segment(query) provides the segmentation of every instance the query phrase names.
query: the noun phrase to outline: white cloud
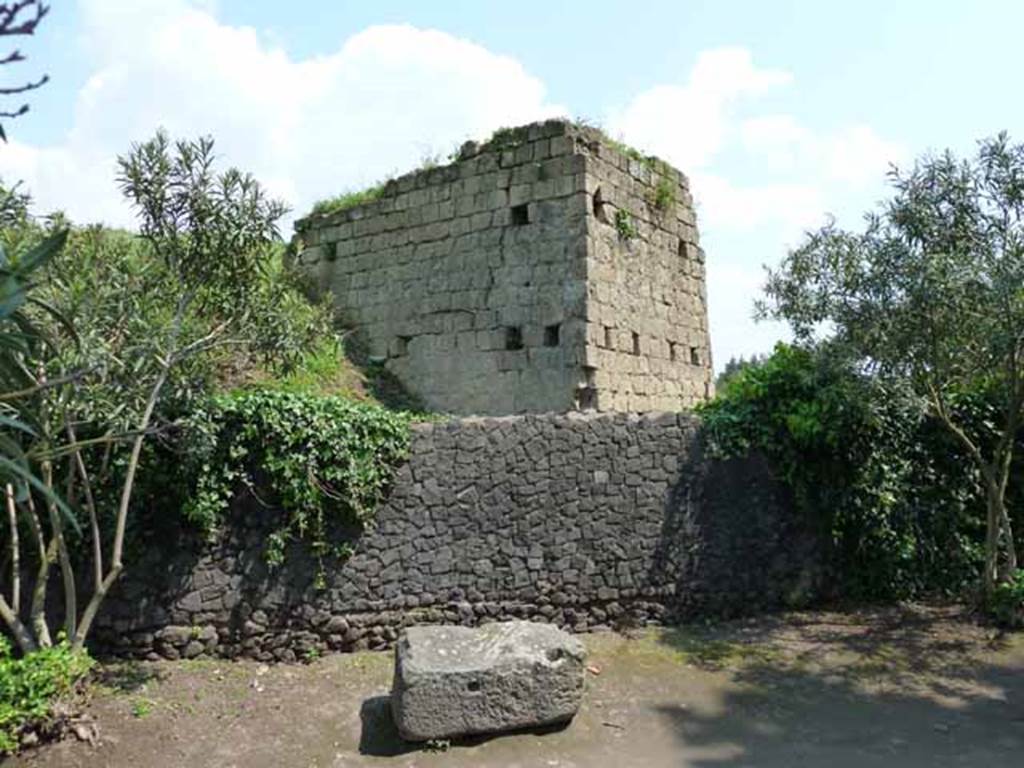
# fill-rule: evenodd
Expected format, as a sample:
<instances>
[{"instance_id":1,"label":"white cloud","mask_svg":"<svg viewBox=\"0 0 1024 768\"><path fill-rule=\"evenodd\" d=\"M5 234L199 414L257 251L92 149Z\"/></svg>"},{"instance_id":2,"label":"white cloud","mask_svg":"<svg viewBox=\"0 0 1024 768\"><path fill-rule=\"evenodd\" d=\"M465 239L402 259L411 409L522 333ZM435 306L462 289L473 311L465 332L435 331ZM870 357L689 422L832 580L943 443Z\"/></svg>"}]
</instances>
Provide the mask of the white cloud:
<instances>
[{"instance_id":1,"label":"white cloud","mask_svg":"<svg viewBox=\"0 0 1024 768\"><path fill-rule=\"evenodd\" d=\"M64 209L75 221L131 225L134 219L115 188L116 156L163 126L180 138L212 133L223 160L249 171L302 214L316 199L363 186L416 165L427 155L447 151L466 138L483 136L495 128L567 113L547 99L544 84L515 60L444 32L403 25L372 26L340 42L336 50L300 60L254 28L225 25L216 16L216 0L81 0L82 39L93 70L76 98L70 129L61 142L43 147L14 140L0 151L0 177L24 180L42 210ZM605 120L612 134L664 158L691 174L708 260L713 341L720 366L732 355L768 349L779 328L753 325L749 311L762 281L761 263L775 261L828 211L835 212L843 193L879 178L889 160L903 160L901 149L863 124L847 125L830 132L812 131L795 116L758 108L795 83L790 72L756 65L750 52L740 47L701 52L686 78L644 90Z\"/></svg>"},{"instance_id":2,"label":"white cloud","mask_svg":"<svg viewBox=\"0 0 1024 768\"><path fill-rule=\"evenodd\" d=\"M700 53L686 85L659 85L639 94L619 113L612 116L608 124L613 134L624 136L632 143L687 169L703 166L713 158L720 149L730 129L733 106L742 98L761 94L791 81L791 74L778 70L757 69L753 64L750 52L741 48L723 48Z\"/></svg>"},{"instance_id":3,"label":"white cloud","mask_svg":"<svg viewBox=\"0 0 1024 768\"><path fill-rule=\"evenodd\" d=\"M892 163L899 164L907 159L907 149L900 144L883 139L867 124L857 124L845 126L833 133L819 135L814 133L790 115L771 115L744 120L740 127L742 145L749 154L772 169L817 177L820 182L841 182L861 187L881 180Z\"/></svg>"},{"instance_id":4,"label":"white cloud","mask_svg":"<svg viewBox=\"0 0 1024 768\"><path fill-rule=\"evenodd\" d=\"M792 243L807 229L823 222L827 205L821 189L812 183L802 182L775 183L758 185L738 185L717 174L700 172L694 175L691 181L701 227L707 231L729 231L735 233L754 233L769 226L778 228L785 242Z\"/></svg>"},{"instance_id":5,"label":"white cloud","mask_svg":"<svg viewBox=\"0 0 1024 768\"><path fill-rule=\"evenodd\" d=\"M876 134L870 126L861 124L846 127L835 135L830 136L825 140L822 153L825 167L831 178L837 181L863 185L876 181L884 176L891 164L899 164L905 162L908 156L907 151L902 145L885 140Z\"/></svg>"},{"instance_id":6,"label":"white cloud","mask_svg":"<svg viewBox=\"0 0 1024 768\"><path fill-rule=\"evenodd\" d=\"M771 321L754 323L753 316L754 310L753 299L760 295L766 275L762 270L741 266L721 260L717 261L709 259L707 266L709 321L712 332L713 357L716 370L721 370L732 357L749 359L754 355L770 352L777 340L791 338L785 323Z\"/></svg>"},{"instance_id":7,"label":"white cloud","mask_svg":"<svg viewBox=\"0 0 1024 768\"><path fill-rule=\"evenodd\" d=\"M42 209L63 208L77 221L132 222L114 184L116 155L162 126L179 138L211 133L224 160L248 170L301 213L317 198L374 182L385 175L415 166L427 154L448 150L465 138L481 136L501 125L525 122L565 112L546 100L544 86L515 60L442 32L401 25L370 27L352 36L328 55L296 60L249 28L224 25L211 14L212 5L160 0L82 0L83 35L95 68L76 100L72 127L60 145L43 147L13 142L0 156L0 175L24 179Z\"/></svg>"},{"instance_id":8,"label":"white cloud","mask_svg":"<svg viewBox=\"0 0 1024 768\"><path fill-rule=\"evenodd\" d=\"M804 232L823 223L827 213L839 213L851 205L860 206L868 192L879 187L889 163L905 160L906 152L900 145L882 138L867 124L851 124L827 131L812 130L793 114L757 110L759 106L796 82L789 72L757 66L750 52L739 47L702 52L684 84L660 84L639 93L608 122L613 133L627 142L672 162L690 175L703 240L708 254L709 309L716 364L720 367L731 357L769 351L774 341L785 336L785 327L777 323L755 324L752 318L754 300L761 295L764 264L776 264L801 238Z\"/></svg>"}]
</instances>

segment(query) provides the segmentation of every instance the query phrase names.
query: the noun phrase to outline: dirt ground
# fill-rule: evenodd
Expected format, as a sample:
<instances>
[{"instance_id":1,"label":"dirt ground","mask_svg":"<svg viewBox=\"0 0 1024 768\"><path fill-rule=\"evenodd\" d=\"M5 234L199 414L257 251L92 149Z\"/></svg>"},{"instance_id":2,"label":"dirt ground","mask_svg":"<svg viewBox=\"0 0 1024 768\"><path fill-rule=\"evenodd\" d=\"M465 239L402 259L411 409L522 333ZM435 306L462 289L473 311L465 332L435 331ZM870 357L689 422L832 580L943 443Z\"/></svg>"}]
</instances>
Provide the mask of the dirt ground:
<instances>
[{"instance_id":1,"label":"dirt ground","mask_svg":"<svg viewBox=\"0 0 1024 768\"><path fill-rule=\"evenodd\" d=\"M648 630L629 636L602 634L585 637L591 668L582 710L569 726L544 733L522 733L447 745L407 745L397 737L386 706L392 659L389 652L330 656L305 665L264 666L253 662L205 661L105 666L88 709L101 733L98 745L70 741L40 748L8 761L19 768L178 767L479 766L567 767L826 766L830 768L881 766L1024 766L1024 634L1004 634L974 624L955 608L906 607L849 613L801 613L674 630Z\"/></svg>"}]
</instances>

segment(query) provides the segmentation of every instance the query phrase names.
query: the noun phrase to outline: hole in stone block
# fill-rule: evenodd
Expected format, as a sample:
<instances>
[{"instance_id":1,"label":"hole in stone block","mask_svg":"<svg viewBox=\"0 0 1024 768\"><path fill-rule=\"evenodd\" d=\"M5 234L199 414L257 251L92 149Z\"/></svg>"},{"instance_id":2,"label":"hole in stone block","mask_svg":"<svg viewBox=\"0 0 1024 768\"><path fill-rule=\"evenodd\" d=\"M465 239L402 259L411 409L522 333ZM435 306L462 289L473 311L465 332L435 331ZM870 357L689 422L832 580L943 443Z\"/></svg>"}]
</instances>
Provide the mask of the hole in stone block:
<instances>
[{"instance_id":1,"label":"hole in stone block","mask_svg":"<svg viewBox=\"0 0 1024 768\"><path fill-rule=\"evenodd\" d=\"M522 204L511 207L511 224L514 226L522 226L529 223L529 215L528 204Z\"/></svg>"},{"instance_id":2,"label":"hole in stone block","mask_svg":"<svg viewBox=\"0 0 1024 768\"><path fill-rule=\"evenodd\" d=\"M407 336L401 336L401 335L396 338L396 343L395 348L396 352L396 356L404 356L408 354L408 347L411 337Z\"/></svg>"},{"instance_id":3,"label":"hole in stone block","mask_svg":"<svg viewBox=\"0 0 1024 768\"><path fill-rule=\"evenodd\" d=\"M613 335L613 328L609 326L604 326L604 342L603 346L609 349L613 348L614 344Z\"/></svg>"},{"instance_id":4,"label":"hole in stone block","mask_svg":"<svg viewBox=\"0 0 1024 768\"><path fill-rule=\"evenodd\" d=\"M582 387L577 389L575 394L576 408L581 411L592 410L596 409L597 405L597 390L592 387Z\"/></svg>"},{"instance_id":5,"label":"hole in stone block","mask_svg":"<svg viewBox=\"0 0 1024 768\"><path fill-rule=\"evenodd\" d=\"M631 332L632 342L632 355L640 355L640 335L636 332Z\"/></svg>"},{"instance_id":6,"label":"hole in stone block","mask_svg":"<svg viewBox=\"0 0 1024 768\"><path fill-rule=\"evenodd\" d=\"M679 239L678 244L678 255L683 258L687 257L686 256L686 244L683 239Z\"/></svg>"},{"instance_id":7,"label":"hole in stone block","mask_svg":"<svg viewBox=\"0 0 1024 768\"><path fill-rule=\"evenodd\" d=\"M696 365L700 365L701 363L700 355L698 347L690 347L690 360L691 364Z\"/></svg>"},{"instance_id":8,"label":"hole in stone block","mask_svg":"<svg viewBox=\"0 0 1024 768\"><path fill-rule=\"evenodd\" d=\"M669 358L671 362L675 362L677 359L677 346L676 342L668 341L669 354Z\"/></svg>"},{"instance_id":9,"label":"hole in stone block","mask_svg":"<svg viewBox=\"0 0 1024 768\"><path fill-rule=\"evenodd\" d=\"M523 344L522 329L517 326L510 326L505 328L505 348L510 351L514 351L523 349Z\"/></svg>"},{"instance_id":10,"label":"hole in stone block","mask_svg":"<svg viewBox=\"0 0 1024 768\"><path fill-rule=\"evenodd\" d=\"M599 187L594 193L592 197L592 202L593 212L596 218L600 221L607 223L608 220L602 195L602 191Z\"/></svg>"},{"instance_id":11,"label":"hole in stone block","mask_svg":"<svg viewBox=\"0 0 1024 768\"><path fill-rule=\"evenodd\" d=\"M476 680L470 680L467 684L467 690L471 692L475 692L480 690L481 686L480 681Z\"/></svg>"},{"instance_id":12,"label":"hole in stone block","mask_svg":"<svg viewBox=\"0 0 1024 768\"><path fill-rule=\"evenodd\" d=\"M545 347L556 347L559 345L560 337L560 324L545 326L544 333L544 338L543 342Z\"/></svg>"}]
</instances>

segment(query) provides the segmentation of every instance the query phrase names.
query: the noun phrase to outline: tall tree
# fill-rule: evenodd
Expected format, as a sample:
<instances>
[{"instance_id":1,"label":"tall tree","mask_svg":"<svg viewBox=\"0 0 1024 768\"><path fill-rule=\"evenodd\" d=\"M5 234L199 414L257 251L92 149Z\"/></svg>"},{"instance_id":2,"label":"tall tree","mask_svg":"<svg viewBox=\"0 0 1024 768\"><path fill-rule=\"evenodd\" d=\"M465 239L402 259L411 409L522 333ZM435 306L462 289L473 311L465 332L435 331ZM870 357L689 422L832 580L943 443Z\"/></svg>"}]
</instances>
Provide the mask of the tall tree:
<instances>
[{"instance_id":1,"label":"tall tree","mask_svg":"<svg viewBox=\"0 0 1024 768\"><path fill-rule=\"evenodd\" d=\"M955 436L979 472L987 501L986 558L982 583L986 594L1018 569L1013 530L1006 503L1016 434L1024 415L1024 144L1012 144L1005 133L980 142L975 157L960 160L950 152L921 158L909 172L891 170L892 198L877 211L868 215L863 232L843 231L832 222L807 237L767 279L766 300L759 305L760 316L788 320L800 340L830 333L835 343L879 375L899 378L909 383L933 415ZM980 390L999 407L981 426L960 417L959 402Z\"/></svg>"},{"instance_id":2,"label":"tall tree","mask_svg":"<svg viewBox=\"0 0 1024 768\"><path fill-rule=\"evenodd\" d=\"M0 617L25 653L52 643L45 606L51 569L59 573L62 583L64 631L73 649L83 647L102 602L123 571L126 532L144 443L167 425L160 411L199 393L192 380L192 363L209 352L243 340L265 264L278 237L277 223L286 210L250 176L233 169L217 173L211 138L172 143L163 132L119 159L121 189L140 215L141 237L95 229L73 230L62 254L52 260L39 291L62 309L63 323L36 311L52 343L0 350L25 383L12 394L1 378L0 404L16 396L33 419L31 430L15 430L18 424L1 422L27 465L38 469L36 483L22 472L31 488L6 495L12 566L17 566L19 544L26 547L38 565L27 610L19 610L19 588L12 589L10 602L0 593ZM76 604L79 594L66 531L77 524L73 510L83 510L80 528L92 554L91 587L83 608ZM111 450L124 459L116 492L102 498L95 493L98 470L110 464ZM47 253L34 257L33 263L58 250L65 240L44 239ZM11 292L18 300L26 295L18 272ZM18 517L26 521L27 541L18 542ZM7 275L0 257L0 281ZM79 343L67 343L70 330Z\"/></svg>"}]
</instances>

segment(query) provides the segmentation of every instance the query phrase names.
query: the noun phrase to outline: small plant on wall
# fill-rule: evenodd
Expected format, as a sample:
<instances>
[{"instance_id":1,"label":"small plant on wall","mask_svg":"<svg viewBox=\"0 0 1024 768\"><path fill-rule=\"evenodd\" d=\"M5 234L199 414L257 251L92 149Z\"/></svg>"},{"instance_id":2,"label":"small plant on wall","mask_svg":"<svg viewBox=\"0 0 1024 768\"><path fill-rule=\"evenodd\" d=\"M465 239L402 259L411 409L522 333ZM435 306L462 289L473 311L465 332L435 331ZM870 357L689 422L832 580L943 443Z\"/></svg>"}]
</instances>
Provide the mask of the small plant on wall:
<instances>
[{"instance_id":1,"label":"small plant on wall","mask_svg":"<svg viewBox=\"0 0 1024 768\"><path fill-rule=\"evenodd\" d=\"M624 240L628 241L634 238L638 235L638 230L632 216L626 210L620 209L616 211L614 220L616 229L620 238Z\"/></svg>"},{"instance_id":2,"label":"small plant on wall","mask_svg":"<svg viewBox=\"0 0 1024 768\"><path fill-rule=\"evenodd\" d=\"M666 212L673 208L676 202L676 195L675 186L666 177L660 177L652 193L650 194L649 201L652 207L662 213Z\"/></svg>"}]
</instances>

